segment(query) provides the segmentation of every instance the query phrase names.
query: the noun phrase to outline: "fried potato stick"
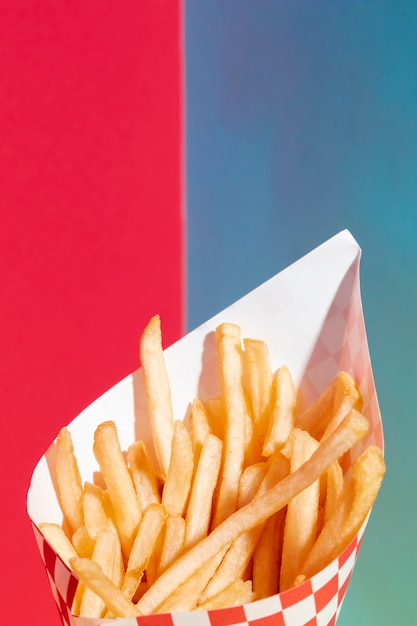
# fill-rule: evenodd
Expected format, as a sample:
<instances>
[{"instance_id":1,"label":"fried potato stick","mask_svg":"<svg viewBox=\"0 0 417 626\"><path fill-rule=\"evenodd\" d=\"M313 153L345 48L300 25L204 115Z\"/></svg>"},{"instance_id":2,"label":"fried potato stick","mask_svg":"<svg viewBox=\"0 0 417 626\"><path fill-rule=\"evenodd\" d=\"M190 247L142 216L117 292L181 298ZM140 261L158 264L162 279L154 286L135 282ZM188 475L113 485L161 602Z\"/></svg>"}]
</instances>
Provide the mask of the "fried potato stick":
<instances>
[{"instance_id":1,"label":"fried potato stick","mask_svg":"<svg viewBox=\"0 0 417 626\"><path fill-rule=\"evenodd\" d=\"M284 365L278 369L273 378L273 402L268 417L267 427L264 442L262 453L265 456L269 456L278 450L284 447L290 437L294 425L296 402L296 391L292 377L288 366Z\"/></svg>"},{"instance_id":2,"label":"fried potato stick","mask_svg":"<svg viewBox=\"0 0 417 626\"><path fill-rule=\"evenodd\" d=\"M222 441L215 436L209 433L206 437L202 447L196 471L193 482L185 519L185 529L184 548L186 549L195 544L208 534L212 509L212 500L220 469L222 452Z\"/></svg>"},{"instance_id":3,"label":"fried potato stick","mask_svg":"<svg viewBox=\"0 0 417 626\"><path fill-rule=\"evenodd\" d=\"M122 452L115 423L111 421L105 421L95 429L93 450L104 478L112 505L115 523L120 539L123 552L127 559L141 518L141 513L138 500L134 486Z\"/></svg>"},{"instance_id":4,"label":"fried potato stick","mask_svg":"<svg viewBox=\"0 0 417 626\"><path fill-rule=\"evenodd\" d=\"M172 440L172 449L168 471L162 494L162 502L169 516L180 516L184 515L186 508L191 487L191 482L194 469L194 457L190 435L186 427L182 421L176 420L174 426L174 432Z\"/></svg>"},{"instance_id":5,"label":"fried potato stick","mask_svg":"<svg viewBox=\"0 0 417 626\"><path fill-rule=\"evenodd\" d=\"M282 562L280 576L280 591L284 591L291 587L302 563L312 546L316 537L319 504L320 482L319 477L308 487L298 494L288 503L284 531L282 553ZM293 432L292 443L292 454L290 460L290 471L294 472L306 462L317 449L319 443L304 430L296 428Z\"/></svg>"},{"instance_id":6,"label":"fried potato stick","mask_svg":"<svg viewBox=\"0 0 417 626\"><path fill-rule=\"evenodd\" d=\"M165 521L166 515L165 508L160 504L152 503L144 512L132 547L121 587L122 590L129 599L133 598L141 581L149 560L153 552L160 532Z\"/></svg>"},{"instance_id":7,"label":"fried potato stick","mask_svg":"<svg viewBox=\"0 0 417 626\"><path fill-rule=\"evenodd\" d=\"M326 387L314 404L306 411L301 415L296 417L295 424L298 427L308 431L313 436L317 439L321 438L331 422L333 425L329 428L334 428L353 407L360 412L362 409L362 398L355 381L350 374L341 370L337 375Z\"/></svg>"},{"instance_id":8,"label":"fried potato stick","mask_svg":"<svg viewBox=\"0 0 417 626\"><path fill-rule=\"evenodd\" d=\"M157 478L154 472L145 443L142 441L137 441L128 447L127 456L129 466L132 478L138 498L141 510L144 511L151 503L160 503L161 499L158 486Z\"/></svg>"},{"instance_id":9,"label":"fried potato stick","mask_svg":"<svg viewBox=\"0 0 417 626\"><path fill-rule=\"evenodd\" d=\"M279 586L282 546L283 532L283 527L285 520L286 509L283 508L273 515L266 521L261 535L256 545L253 557L253 569L252 574L253 590L257 599L266 598L279 592Z\"/></svg>"},{"instance_id":10,"label":"fried potato stick","mask_svg":"<svg viewBox=\"0 0 417 626\"><path fill-rule=\"evenodd\" d=\"M226 418L222 465L220 476L220 483L216 501L213 522L213 528L219 524L236 510L240 477L243 471L245 454L245 431L248 414L242 379L242 357L240 327L229 323L219 324L216 330L216 342L218 353L223 405L226 413Z\"/></svg>"},{"instance_id":11,"label":"fried potato stick","mask_svg":"<svg viewBox=\"0 0 417 626\"><path fill-rule=\"evenodd\" d=\"M74 448L70 431L65 427L60 430L56 440L56 457L55 461L57 488L57 495L60 507L73 533L83 524L83 518L82 501L83 487L77 460L74 452Z\"/></svg>"},{"instance_id":12,"label":"fried potato stick","mask_svg":"<svg viewBox=\"0 0 417 626\"><path fill-rule=\"evenodd\" d=\"M249 338L243 338L244 349L243 354L244 373L246 374L248 391L251 401L253 416L259 432L262 433L266 431L265 416L269 406L271 395L273 376L270 363L269 349L266 343L261 340Z\"/></svg>"},{"instance_id":13,"label":"fried potato stick","mask_svg":"<svg viewBox=\"0 0 417 626\"><path fill-rule=\"evenodd\" d=\"M171 396L171 390L162 345L161 323L159 315L155 315L151 319L142 334L140 342L140 356L148 409L155 450L160 470L165 478L168 471L171 453L171 444L174 431L174 421Z\"/></svg>"},{"instance_id":14,"label":"fried potato stick","mask_svg":"<svg viewBox=\"0 0 417 626\"><path fill-rule=\"evenodd\" d=\"M91 558L94 549L95 541L93 538L91 538L85 525L83 525L76 530L72 536L71 541L76 551L78 556L82 557Z\"/></svg>"},{"instance_id":15,"label":"fried potato stick","mask_svg":"<svg viewBox=\"0 0 417 626\"><path fill-rule=\"evenodd\" d=\"M170 566L179 556L183 551L185 531L185 521L183 517L179 515L168 515L166 520L164 537L159 557L156 576L158 576Z\"/></svg>"},{"instance_id":16,"label":"fried potato stick","mask_svg":"<svg viewBox=\"0 0 417 626\"><path fill-rule=\"evenodd\" d=\"M84 485L82 502L85 525L89 536L94 540L96 539L99 532L109 530L117 532L114 524L110 517L107 514L105 508L103 490L96 485L86 481Z\"/></svg>"}]
</instances>

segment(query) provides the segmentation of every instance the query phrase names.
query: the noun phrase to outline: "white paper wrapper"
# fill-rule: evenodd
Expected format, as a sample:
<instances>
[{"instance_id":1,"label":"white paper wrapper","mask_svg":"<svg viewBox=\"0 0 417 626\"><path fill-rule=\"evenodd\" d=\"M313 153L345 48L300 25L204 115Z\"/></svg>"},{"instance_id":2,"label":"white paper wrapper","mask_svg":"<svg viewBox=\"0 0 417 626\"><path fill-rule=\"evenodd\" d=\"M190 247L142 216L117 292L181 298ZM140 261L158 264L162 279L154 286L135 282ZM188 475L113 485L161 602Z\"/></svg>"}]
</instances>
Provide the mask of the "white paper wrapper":
<instances>
[{"instance_id":1,"label":"white paper wrapper","mask_svg":"<svg viewBox=\"0 0 417 626\"><path fill-rule=\"evenodd\" d=\"M350 455L352 463L369 442L383 448L382 425L369 354L360 295L359 274L360 248L349 232L344 230L236 302L167 349L165 355L171 385L175 418L185 419L191 402L197 396L204 400L219 393L214 332L220 322L232 322L241 325L242 336L266 340L269 347L273 370L286 363L289 367L299 390L299 404L310 405L340 370L348 371L358 383L364 399L364 412L370 422L370 429L365 439L353 449ZM259 626L329 626L335 624L353 568L366 524L342 555L316 576L294 589L244 606L228 609L159 615L116 620L122 626L168 626L226 626L233 624L255 624ZM83 480L91 480L98 467L92 451L94 429L101 422L110 418L116 422L122 447L126 449L137 438L150 442L150 434L140 369L121 381L94 402L69 424ZM62 516L57 502L49 468L53 454L53 444L35 467L28 493L27 508L56 603L64 625L85 626L98 626L112 621L74 617L69 611L77 582L72 575L43 538L37 527L42 521L61 522Z\"/></svg>"}]
</instances>

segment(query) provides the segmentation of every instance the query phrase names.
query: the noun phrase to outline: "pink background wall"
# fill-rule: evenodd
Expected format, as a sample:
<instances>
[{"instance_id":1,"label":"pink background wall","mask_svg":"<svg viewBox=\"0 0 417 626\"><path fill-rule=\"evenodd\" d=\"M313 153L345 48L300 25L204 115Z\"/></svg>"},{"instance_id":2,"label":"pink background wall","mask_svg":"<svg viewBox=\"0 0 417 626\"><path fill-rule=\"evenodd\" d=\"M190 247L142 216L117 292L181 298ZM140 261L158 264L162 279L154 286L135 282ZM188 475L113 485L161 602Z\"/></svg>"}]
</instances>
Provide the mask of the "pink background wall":
<instances>
[{"instance_id":1,"label":"pink background wall","mask_svg":"<svg viewBox=\"0 0 417 626\"><path fill-rule=\"evenodd\" d=\"M35 626L60 624L26 514L26 493L32 469L60 428L107 388L138 366L138 339L141 331L151 315L158 311L163 319L164 340L168 345L183 331L182 90L182 17L180 3L170 0L125 0L121 4L104 0L15 0L0 3L0 491L2 495L0 531L2 622L9 625L24 619Z\"/></svg>"}]
</instances>

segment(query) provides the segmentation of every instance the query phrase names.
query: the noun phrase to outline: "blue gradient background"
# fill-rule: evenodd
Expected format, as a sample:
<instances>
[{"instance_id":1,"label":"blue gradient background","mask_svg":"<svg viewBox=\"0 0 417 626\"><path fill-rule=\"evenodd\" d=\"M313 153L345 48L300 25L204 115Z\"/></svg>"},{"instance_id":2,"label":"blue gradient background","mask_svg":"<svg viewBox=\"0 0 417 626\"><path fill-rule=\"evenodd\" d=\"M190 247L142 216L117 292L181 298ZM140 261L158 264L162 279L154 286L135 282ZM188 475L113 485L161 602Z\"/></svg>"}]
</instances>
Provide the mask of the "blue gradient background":
<instances>
[{"instance_id":1,"label":"blue gradient background","mask_svg":"<svg viewBox=\"0 0 417 626\"><path fill-rule=\"evenodd\" d=\"M312 1L185 0L186 85L186 148L188 327L192 328L345 227L349 229L362 247L361 283L366 325L385 432L387 474L370 522L337 626L385 626L417 624L416 578L417 558L416 520L417 432L417 250L417 3L410 1L337 2Z\"/></svg>"}]
</instances>

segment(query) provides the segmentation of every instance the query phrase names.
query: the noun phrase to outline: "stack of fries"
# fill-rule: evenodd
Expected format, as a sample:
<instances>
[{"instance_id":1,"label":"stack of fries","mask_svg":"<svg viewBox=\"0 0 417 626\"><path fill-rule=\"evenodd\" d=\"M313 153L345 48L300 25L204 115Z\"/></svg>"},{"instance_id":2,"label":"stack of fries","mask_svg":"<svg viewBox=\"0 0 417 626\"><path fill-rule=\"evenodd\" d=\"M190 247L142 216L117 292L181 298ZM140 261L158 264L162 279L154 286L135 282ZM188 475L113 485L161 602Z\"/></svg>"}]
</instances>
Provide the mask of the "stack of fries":
<instances>
[{"instance_id":1,"label":"stack of fries","mask_svg":"<svg viewBox=\"0 0 417 626\"><path fill-rule=\"evenodd\" d=\"M56 493L63 515L63 524L44 522L38 525L43 535L79 581L72 607L72 614L99 619L137 616L178 611L208 610L241 605L285 591L309 579L335 559L354 538L374 503L386 468L379 447L368 444L347 472L343 459L368 431L368 421L362 412L362 396L354 379L348 373L341 371L306 412L297 410L297 391L289 367L284 363L274 372L271 367L268 346L262 339L241 337L241 328L235 323L221 323L215 329L220 394L208 399L190 398L190 413L184 422L174 418L170 384L164 357L159 316L152 317L140 340L140 356L155 459L144 440L133 441L127 450L122 450L115 423L107 419L95 429L93 451L98 466L94 482L83 482L69 429L63 427L55 442Z\"/></svg>"}]
</instances>

